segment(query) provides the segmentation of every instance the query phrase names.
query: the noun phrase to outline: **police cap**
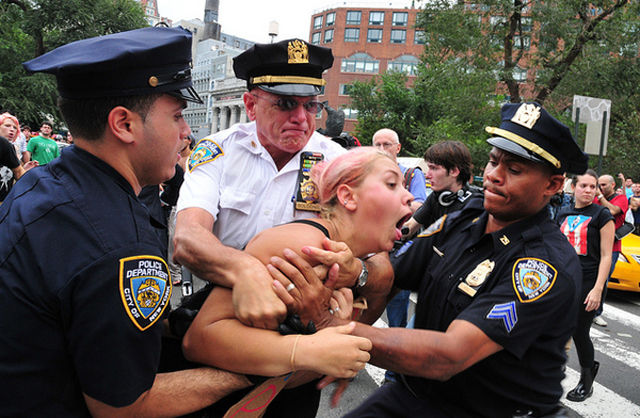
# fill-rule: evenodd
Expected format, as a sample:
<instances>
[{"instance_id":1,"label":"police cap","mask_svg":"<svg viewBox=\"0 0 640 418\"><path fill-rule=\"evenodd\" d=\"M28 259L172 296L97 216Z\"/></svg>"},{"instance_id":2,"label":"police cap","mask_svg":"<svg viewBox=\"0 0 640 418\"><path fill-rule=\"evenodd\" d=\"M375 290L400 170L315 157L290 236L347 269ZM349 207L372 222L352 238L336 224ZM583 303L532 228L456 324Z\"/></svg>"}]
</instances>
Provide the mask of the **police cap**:
<instances>
[{"instance_id":1,"label":"police cap","mask_svg":"<svg viewBox=\"0 0 640 418\"><path fill-rule=\"evenodd\" d=\"M250 89L254 86L271 93L280 95L313 96L320 94L321 88L327 83L322 78L323 71L331 67L333 63L333 56L330 48L313 45L299 39L291 39L271 44L256 44L251 48L234 58L234 63L233 67L237 78L246 80Z\"/></svg>"},{"instance_id":2,"label":"police cap","mask_svg":"<svg viewBox=\"0 0 640 418\"><path fill-rule=\"evenodd\" d=\"M81 40L67 44L22 64L29 73L43 72L55 75L57 80L59 93L63 98L74 99L143 95L166 93L190 101L202 103L201 99L192 87L191 72L191 33L183 28L149 27Z\"/></svg>"},{"instance_id":3,"label":"police cap","mask_svg":"<svg viewBox=\"0 0 640 418\"><path fill-rule=\"evenodd\" d=\"M588 167L588 157L582 151L572 136L569 128L553 117L536 102L515 104L511 103L503 105L501 112L502 120L499 128L493 127L485 127L486 131L494 136L486 141L493 146L532 161L550 164L555 172L584 173Z\"/></svg>"}]
</instances>

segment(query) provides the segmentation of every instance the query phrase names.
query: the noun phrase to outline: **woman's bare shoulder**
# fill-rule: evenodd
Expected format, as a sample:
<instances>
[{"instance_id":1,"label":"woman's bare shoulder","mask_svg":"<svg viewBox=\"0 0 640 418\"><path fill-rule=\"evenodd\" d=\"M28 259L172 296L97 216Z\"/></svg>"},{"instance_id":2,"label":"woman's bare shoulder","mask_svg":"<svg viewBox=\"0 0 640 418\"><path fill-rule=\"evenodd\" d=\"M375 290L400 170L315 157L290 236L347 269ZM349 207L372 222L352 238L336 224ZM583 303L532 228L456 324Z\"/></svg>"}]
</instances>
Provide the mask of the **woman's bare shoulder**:
<instances>
[{"instance_id":1,"label":"woman's bare shoulder","mask_svg":"<svg viewBox=\"0 0 640 418\"><path fill-rule=\"evenodd\" d=\"M272 256L282 256L282 252L284 248L288 248L300 254L302 247L307 246L322 247L322 242L325 237L324 233L316 227L307 224L297 223L289 223L264 230L257 234L246 246L245 251L259 259L266 264Z\"/></svg>"}]
</instances>

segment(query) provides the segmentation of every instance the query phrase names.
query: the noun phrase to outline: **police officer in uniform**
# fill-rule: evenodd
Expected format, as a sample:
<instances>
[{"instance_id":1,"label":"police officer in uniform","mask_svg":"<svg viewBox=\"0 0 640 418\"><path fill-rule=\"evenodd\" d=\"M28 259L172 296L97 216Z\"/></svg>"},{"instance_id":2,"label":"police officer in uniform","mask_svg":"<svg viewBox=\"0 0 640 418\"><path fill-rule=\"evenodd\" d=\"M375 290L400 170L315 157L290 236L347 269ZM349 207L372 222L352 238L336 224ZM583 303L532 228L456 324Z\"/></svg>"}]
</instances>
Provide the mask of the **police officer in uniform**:
<instances>
[{"instance_id":1,"label":"police officer in uniform","mask_svg":"<svg viewBox=\"0 0 640 418\"><path fill-rule=\"evenodd\" d=\"M233 288L235 302L244 302L241 295L247 295L246 303L236 305L236 316L247 325L275 329L286 313L286 308L273 291L272 279L264 265L255 258L241 251L252 237L262 230L297 219L317 216L303 196L311 164L319 159L329 160L346 151L342 147L315 131L316 114L323 108L316 99L325 83L321 74L334 63L331 49L310 44L300 39L290 39L272 44L257 44L233 59L236 77L247 81L247 92L242 96L250 122L236 125L201 140L191 154L177 206L177 219L174 240L175 247L174 260L187 267L200 278ZM378 277L384 278L388 289L392 272L388 260L372 258L366 263L354 258L344 246L333 243L334 256L323 260L329 264L337 261L340 265L339 287L361 285L361 292L377 291Z\"/></svg>"},{"instance_id":2,"label":"police officer in uniform","mask_svg":"<svg viewBox=\"0 0 640 418\"><path fill-rule=\"evenodd\" d=\"M588 158L581 151L567 128L535 103L505 105L502 109L502 122L499 128L489 127L491 152L484 174L484 198L473 198L462 210L443 217L415 239L413 245L393 258L396 286L418 292L415 329L393 328L377 329L358 323L353 334L369 338L373 344L371 363L401 373L399 381L384 385L348 417L421 416L490 417L545 416L556 412L562 392L563 365L566 359L564 347L575 326L581 278L580 264L567 240L549 218L546 206L550 199L563 185L563 172L585 172Z\"/></svg>"},{"instance_id":3,"label":"police officer in uniform","mask_svg":"<svg viewBox=\"0 0 640 418\"><path fill-rule=\"evenodd\" d=\"M155 228L161 227L136 196L145 185L157 184L171 177L188 127L181 115L187 100L202 103L192 87L190 72L191 33L181 28L147 28L78 41L65 45L24 64L27 71L52 73L57 77L61 111L76 143L64 150L60 159L27 174L14 188L0 209L0 365L3 387L0 396L0 416L128 416L181 415L201 408L238 389L249 386L247 378L207 367L172 373L156 373L160 354L161 319L171 298L172 282Z\"/></svg>"}]
</instances>

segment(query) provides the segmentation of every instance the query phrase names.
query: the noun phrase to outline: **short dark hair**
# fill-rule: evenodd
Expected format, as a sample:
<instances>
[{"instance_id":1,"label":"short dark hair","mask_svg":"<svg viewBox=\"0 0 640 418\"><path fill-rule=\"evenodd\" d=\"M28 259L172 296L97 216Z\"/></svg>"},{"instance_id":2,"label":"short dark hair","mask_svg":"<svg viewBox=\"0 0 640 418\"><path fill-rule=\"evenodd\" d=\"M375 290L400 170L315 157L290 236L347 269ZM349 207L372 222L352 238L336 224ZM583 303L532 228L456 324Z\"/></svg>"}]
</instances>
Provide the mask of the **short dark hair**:
<instances>
[{"instance_id":1,"label":"short dark hair","mask_svg":"<svg viewBox=\"0 0 640 418\"><path fill-rule=\"evenodd\" d=\"M152 95L118 97L110 97L83 99L69 99L60 97L58 100L58 106L69 129L78 137L90 141L98 140L104 133L106 126L108 114L114 108L118 106L122 106L140 115L144 121L151 106L162 94L154 94Z\"/></svg>"},{"instance_id":2,"label":"short dark hair","mask_svg":"<svg viewBox=\"0 0 640 418\"><path fill-rule=\"evenodd\" d=\"M457 178L457 182L462 185L466 184L469 180L471 175L471 167L472 161L470 152L466 145L458 141L444 141L435 144L428 148L423 158L428 162L442 166L449 171L457 167L459 171Z\"/></svg>"},{"instance_id":3,"label":"short dark hair","mask_svg":"<svg viewBox=\"0 0 640 418\"><path fill-rule=\"evenodd\" d=\"M53 126L52 122L46 120L44 121L40 124L40 128L41 127L44 125L46 125L50 127L51 128L53 128Z\"/></svg>"},{"instance_id":4,"label":"short dark hair","mask_svg":"<svg viewBox=\"0 0 640 418\"><path fill-rule=\"evenodd\" d=\"M21 127L21 131L27 130L27 131L31 132L31 129L29 125L22 125Z\"/></svg>"}]
</instances>

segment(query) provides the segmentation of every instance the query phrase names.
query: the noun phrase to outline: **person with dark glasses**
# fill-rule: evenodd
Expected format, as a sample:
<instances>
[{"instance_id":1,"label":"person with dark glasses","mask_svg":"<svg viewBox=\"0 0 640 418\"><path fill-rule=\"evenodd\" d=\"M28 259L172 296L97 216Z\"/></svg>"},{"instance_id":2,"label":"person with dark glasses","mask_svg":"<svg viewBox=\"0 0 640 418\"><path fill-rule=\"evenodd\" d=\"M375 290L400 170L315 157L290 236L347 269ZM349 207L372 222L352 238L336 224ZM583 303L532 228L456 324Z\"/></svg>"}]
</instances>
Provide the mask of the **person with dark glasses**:
<instances>
[{"instance_id":1,"label":"person with dark glasses","mask_svg":"<svg viewBox=\"0 0 640 418\"><path fill-rule=\"evenodd\" d=\"M253 236L266 229L300 219L316 217L320 209L309 174L312 165L320 160L328 161L346 152L341 146L315 131L317 115L324 106L317 98L325 83L321 74L334 63L331 49L310 44L301 39L291 39L271 44L258 44L234 58L234 70L237 77L247 82L247 91L243 96L246 113L251 122L238 124L200 140L188 161L177 207L174 260L186 267L199 278L233 289L235 316L247 326L275 329L287 316L286 306L275 293L271 276L263 263L242 250ZM336 288L357 286L360 294L366 296L370 289L378 293L377 282L391 280L391 267L387 258L378 263L375 256L365 262L352 256L352 252L335 249L330 265L339 260L340 274ZM299 387L290 397L294 404L303 400L312 407L319 399L319 392L312 382Z\"/></svg>"}]
</instances>

